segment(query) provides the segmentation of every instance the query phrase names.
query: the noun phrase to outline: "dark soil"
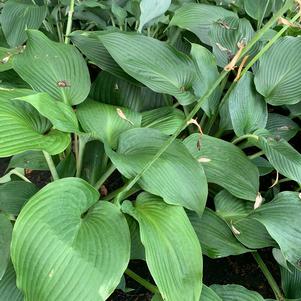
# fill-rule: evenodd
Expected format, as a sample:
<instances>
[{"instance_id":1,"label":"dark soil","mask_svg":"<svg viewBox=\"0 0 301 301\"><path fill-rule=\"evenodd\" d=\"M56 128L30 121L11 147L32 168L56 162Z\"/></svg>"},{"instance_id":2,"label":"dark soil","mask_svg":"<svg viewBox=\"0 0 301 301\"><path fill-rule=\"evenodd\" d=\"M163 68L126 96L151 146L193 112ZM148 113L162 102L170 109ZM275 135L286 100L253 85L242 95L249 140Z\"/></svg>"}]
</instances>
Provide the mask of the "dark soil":
<instances>
[{"instance_id":1,"label":"dark soil","mask_svg":"<svg viewBox=\"0 0 301 301\"><path fill-rule=\"evenodd\" d=\"M254 290L260 293L264 298L273 298L273 293L265 278L258 267L251 254L246 254L238 256L232 256L220 259L211 259L205 256L204 257L204 271L203 280L206 285L217 284L240 284L251 290ZM118 290L107 300L112 301L150 301L153 295L130 278L126 277L127 287L134 289L127 293ZM50 180L50 176L49 172L33 171L27 174L27 177L40 188L46 185ZM280 276L278 267L272 256L270 249L263 249L260 253L274 276L279 283ZM138 274L153 283L153 281L149 273L145 262L136 260L130 263L130 268ZM5 159L0 159L0 176L3 175L7 167L9 160Z\"/></svg>"}]
</instances>

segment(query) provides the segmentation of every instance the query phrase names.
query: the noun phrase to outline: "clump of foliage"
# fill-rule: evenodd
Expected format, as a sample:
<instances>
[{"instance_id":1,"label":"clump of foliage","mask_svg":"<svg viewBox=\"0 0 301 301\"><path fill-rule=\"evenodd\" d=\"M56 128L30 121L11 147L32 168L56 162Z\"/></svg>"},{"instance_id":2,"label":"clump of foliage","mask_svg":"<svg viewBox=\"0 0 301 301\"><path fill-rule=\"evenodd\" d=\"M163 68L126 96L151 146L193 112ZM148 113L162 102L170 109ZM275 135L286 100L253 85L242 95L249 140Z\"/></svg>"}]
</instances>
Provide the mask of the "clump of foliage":
<instances>
[{"instance_id":1,"label":"clump of foliage","mask_svg":"<svg viewBox=\"0 0 301 301\"><path fill-rule=\"evenodd\" d=\"M299 193L301 180L301 156L297 149L300 145L295 136L300 130L301 70L300 1L288 0L202 0L117 0L89 1L59 0L8 0L1 3L0 65L0 158L10 157L7 172L0 180L0 299L8 301L107 300L116 288L125 289L124 273L154 293L153 300L179 301L264 300L258 293L235 284L206 286L202 281L202 255L218 258L251 252L271 286L277 300L301 299L301 198ZM281 289L277 284L257 251L271 246L273 255L281 270ZM145 260L156 285L149 283L128 268L129 260ZM40 190L29 179L32 170L51 171L52 181Z\"/></svg>"}]
</instances>

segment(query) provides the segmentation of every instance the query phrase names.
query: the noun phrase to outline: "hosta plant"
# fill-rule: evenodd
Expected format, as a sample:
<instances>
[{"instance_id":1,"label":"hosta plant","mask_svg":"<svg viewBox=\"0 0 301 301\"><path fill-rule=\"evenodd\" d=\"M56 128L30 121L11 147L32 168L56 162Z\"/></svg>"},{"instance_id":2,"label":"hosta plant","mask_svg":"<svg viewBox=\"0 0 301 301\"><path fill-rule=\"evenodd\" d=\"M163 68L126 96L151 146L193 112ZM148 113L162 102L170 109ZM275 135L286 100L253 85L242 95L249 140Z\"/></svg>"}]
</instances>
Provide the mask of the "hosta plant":
<instances>
[{"instance_id":1,"label":"hosta plant","mask_svg":"<svg viewBox=\"0 0 301 301\"><path fill-rule=\"evenodd\" d=\"M0 29L0 156L9 165L0 180L0 301L101 301L109 299L116 289L128 290L127 279L132 278L154 294L152 300L179 301L265 301L259 293L233 283L226 285L203 283L203 255L213 259L248 253L252 254L274 292L274 300L301 300L301 160L299 139L301 108L301 36L301 1L287 0L206 0L102 0L77 1L71 0L9 0L1 2ZM273 255L282 277L276 281L259 254L265 247ZM128 266L132 260L145 261L154 282L144 279ZM52 176L37 188L32 175L47 172Z\"/></svg>"}]
</instances>

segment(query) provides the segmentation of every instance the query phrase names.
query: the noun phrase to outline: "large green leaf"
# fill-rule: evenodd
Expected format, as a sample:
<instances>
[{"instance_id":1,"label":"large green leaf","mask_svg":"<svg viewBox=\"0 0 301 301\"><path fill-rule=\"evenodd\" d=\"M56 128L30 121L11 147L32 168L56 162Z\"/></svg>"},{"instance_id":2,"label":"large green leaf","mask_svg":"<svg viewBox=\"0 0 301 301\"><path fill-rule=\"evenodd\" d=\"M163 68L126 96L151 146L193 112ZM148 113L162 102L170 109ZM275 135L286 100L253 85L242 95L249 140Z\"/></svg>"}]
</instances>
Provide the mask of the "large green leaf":
<instances>
[{"instance_id":1,"label":"large green leaf","mask_svg":"<svg viewBox=\"0 0 301 301\"><path fill-rule=\"evenodd\" d=\"M1 121L0 132L0 157L5 157L17 154L29 150L43 150L53 155L60 153L65 150L70 143L70 138L68 134L60 132L56 130L50 130L51 126L47 119L38 114L38 113L31 105L15 100L16 101L8 100L2 100L0 103L0 117Z\"/></svg>"},{"instance_id":2,"label":"large green leaf","mask_svg":"<svg viewBox=\"0 0 301 301\"><path fill-rule=\"evenodd\" d=\"M118 138L121 133L127 130L141 125L141 115L128 109L124 108L101 103L89 100L80 105L77 109L77 115L81 125L86 132L91 134L94 138L97 138L115 148L117 144Z\"/></svg>"},{"instance_id":3,"label":"large green leaf","mask_svg":"<svg viewBox=\"0 0 301 301\"><path fill-rule=\"evenodd\" d=\"M201 214L205 206L207 195L207 184L205 175L203 169L199 163L193 158L185 147L180 141L175 140L168 148L152 165L142 176L138 183L143 189L149 192L162 197L166 203L180 205L197 212ZM120 135L117 152L115 152L110 149L106 149L108 155L119 171L128 178L132 178L141 171L144 167L155 155L163 144L167 141L168 137L157 130L148 128L127 130Z\"/></svg>"},{"instance_id":4,"label":"large green leaf","mask_svg":"<svg viewBox=\"0 0 301 301\"><path fill-rule=\"evenodd\" d=\"M189 213L189 218L196 232L201 244L202 248L204 254L212 258L216 258L225 257L232 255L237 255L245 253L251 251L244 247L241 243L237 241L227 223L220 218L215 212L211 210L206 208L201 218L195 213Z\"/></svg>"},{"instance_id":5,"label":"large green leaf","mask_svg":"<svg viewBox=\"0 0 301 301\"><path fill-rule=\"evenodd\" d=\"M10 221L6 215L2 213L0 213L0 281L5 273L7 266L9 262L10 247L12 232L12 225Z\"/></svg>"},{"instance_id":6,"label":"large green leaf","mask_svg":"<svg viewBox=\"0 0 301 301\"><path fill-rule=\"evenodd\" d=\"M263 205L254 211L254 213L250 215L250 217L256 219L264 225L271 236L278 244L285 258L297 268L301 269L300 261L301 263L301 236L300 232L301 222L301 203L299 194L296 192L280 192L273 200L273 201Z\"/></svg>"},{"instance_id":7,"label":"large green leaf","mask_svg":"<svg viewBox=\"0 0 301 301\"><path fill-rule=\"evenodd\" d=\"M251 139L255 145L262 149L264 153L269 161L274 167L278 172L287 177L300 183L301 183L301 157L300 153L296 150L285 140L281 138L269 136L262 135L255 139Z\"/></svg>"},{"instance_id":8,"label":"large green leaf","mask_svg":"<svg viewBox=\"0 0 301 301\"><path fill-rule=\"evenodd\" d=\"M106 48L118 64L130 75L156 92L169 94L175 96L181 104L187 105L197 100L193 93L193 87L196 77L193 61L189 57L175 49L166 43L152 38L136 34L128 34L115 32L99 37Z\"/></svg>"},{"instance_id":9,"label":"large green leaf","mask_svg":"<svg viewBox=\"0 0 301 301\"><path fill-rule=\"evenodd\" d=\"M103 35L109 33L109 31L94 32L80 31L73 31L70 36L71 40L90 61L92 63L96 65L101 69L106 71L111 74L116 76L119 78L123 78L133 83L137 84L137 81L135 80L125 72L121 68L114 60L98 38L98 35Z\"/></svg>"},{"instance_id":10,"label":"large green leaf","mask_svg":"<svg viewBox=\"0 0 301 301\"><path fill-rule=\"evenodd\" d=\"M268 103L276 106L283 105L295 104L299 102L301 97L301 88L298 79L301 75L301 71L298 67L301 61L301 54L299 50L301 46L301 37L284 37L277 40L277 42L264 54L260 60L259 68L256 70L255 77L255 82L256 88L265 98Z\"/></svg>"},{"instance_id":11,"label":"large green leaf","mask_svg":"<svg viewBox=\"0 0 301 301\"><path fill-rule=\"evenodd\" d=\"M39 93L31 95L17 98L19 100L24 101L30 104L43 116L50 120L53 125L54 129L57 129L61 131L66 132L74 133L79 132L78 123L75 113L72 108L72 107L62 102L56 101L50 96L46 93Z\"/></svg>"},{"instance_id":12,"label":"large green leaf","mask_svg":"<svg viewBox=\"0 0 301 301\"><path fill-rule=\"evenodd\" d=\"M210 288L224 301L264 301L264 298L258 293L254 291L251 291L239 285L229 284L231 285L211 285Z\"/></svg>"},{"instance_id":13,"label":"large green leaf","mask_svg":"<svg viewBox=\"0 0 301 301\"><path fill-rule=\"evenodd\" d=\"M100 102L118 106L126 107L134 111L139 111L137 112L158 108L164 106L172 105L173 101L171 96L166 94L157 93L144 86L143 87L135 85L128 81L119 78L102 70L93 83L91 87L90 96L92 99Z\"/></svg>"},{"instance_id":14,"label":"large green leaf","mask_svg":"<svg viewBox=\"0 0 301 301\"><path fill-rule=\"evenodd\" d=\"M235 16L228 16L221 19L213 24L210 31L210 39L213 50L214 55L216 56L218 65L223 67L229 63L229 62L237 52L239 48L237 44L242 43L247 44L251 39L254 34L254 31L250 22L246 19L241 19ZM253 54L256 49L254 46L249 54Z\"/></svg>"},{"instance_id":15,"label":"large green leaf","mask_svg":"<svg viewBox=\"0 0 301 301\"><path fill-rule=\"evenodd\" d=\"M141 12L139 22L139 26L138 31L141 32L144 26L158 17L165 13L169 7L171 3L171 0L141 0L140 5L140 10Z\"/></svg>"},{"instance_id":16,"label":"large green leaf","mask_svg":"<svg viewBox=\"0 0 301 301\"><path fill-rule=\"evenodd\" d=\"M141 193L134 204L129 201L125 201L122 205L122 210L136 219L139 223L141 240L145 248L147 264L164 300L169 301L181 301L185 300L198 301L201 293L202 267L202 262L201 249L196 235L183 208L179 206L175 206L164 203L162 199L146 193Z\"/></svg>"},{"instance_id":17,"label":"large green leaf","mask_svg":"<svg viewBox=\"0 0 301 301\"><path fill-rule=\"evenodd\" d=\"M20 45L27 40L26 29L38 29L41 25L46 16L47 12L47 6L43 5L39 6L35 2L28 0L10 0L5 3L1 15L1 26L8 44L12 47L20 46Z\"/></svg>"},{"instance_id":18,"label":"large green leaf","mask_svg":"<svg viewBox=\"0 0 301 301\"><path fill-rule=\"evenodd\" d=\"M202 291L200 301L222 301L222 299L210 288L203 284L202 289Z\"/></svg>"},{"instance_id":19,"label":"large green leaf","mask_svg":"<svg viewBox=\"0 0 301 301\"><path fill-rule=\"evenodd\" d=\"M283 267L280 267L281 275L281 284L286 298L293 299L301 298L301 271L297 269L293 266L290 263L288 267L289 267L290 271Z\"/></svg>"},{"instance_id":20,"label":"large green leaf","mask_svg":"<svg viewBox=\"0 0 301 301\"><path fill-rule=\"evenodd\" d=\"M16 222L13 232L11 256L16 270L18 287L23 291L26 299L33 300L96 300L105 301L117 286L128 263L130 254L130 239L128 227L124 216L116 206L107 202L98 202L98 192L86 182L77 178L65 178L49 184L32 197L22 210Z\"/></svg>"},{"instance_id":21,"label":"large green leaf","mask_svg":"<svg viewBox=\"0 0 301 301\"><path fill-rule=\"evenodd\" d=\"M0 210L5 212L9 214L18 215L21 209L25 202L29 200L38 190L38 189L34 184L23 181L11 181L4 184L0 185Z\"/></svg>"},{"instance_id":22,"label":"large green leaf","mask_svg":"<svg viewBox=\"0 0 301 301\"><path fill-rule=\"evenodd\" d=\"M260 128L265 128L267 122L268 114L267 109L267 105L262 96L256 92L253 81L253 76L251 72L248 72L241 78L229 96L228 101L229 110L232 123L234 131L237 136L241 136L245 134L251 133L256 130Z\"/></svg>"},{"instance_id":23,"label":"large green leaf","mask_svg":"<svg viewBox=\"0 0 301 301\"><path fill-rule=\"evenodd\" d=\"M10 261L3 277L0 281L0 292L1 300L6 301L10 300L13 301L23 301L24 299L22 294L21 291L17 288L16 283L16 275L12 264L11 261Z\"/></svg>"},{"instance_id":24,"label":"large green leaf","mask_svg":"<svg viewBox=\"0 0 301 301\"><path fill-rule=\"evenodd\" d=\"M268 16L271 12L273 7L274 1L275 0L268 0L264 1L260 0L244 0L244 8L248 15L252 17L253 19L257 20L262 21L264 17Z\"/></svg>"},{"instance_id":25,"label":"large green leaf","mask_svg":"<svg viewBox=\"0 0 301 301\"><path fill-rule=\"evenodd\" d=\"M90 89L90 77L86 62L77 49L73 46L55 42L48 39L42 32L35 30L27 30L28 39L25 51L14 58L13 62L13 66L15 70L34 90L48 93L52 98L74 105L83 102L86 98Z\"/></svg>"},{"instance_id":26,"label":"large green leaf","mask_svg":"<svg viewBox=\"0 0 301 301\"><path fill-rule=\"evenodd\" d=\"M8 168L8 169L15 168L19 168L35 170L48 170L49 168L44 155L41 151L26 151L19 154L12 156L9 163Z\"/></svg>"},{"instance_id":27,"label":"large green leaf","mask_svg":"<svg viewBox=\"0 0 301 301\"><path fill-rule=\"evenodd\" d=\"M205 171L208 182L217 184L228 190L232 194L240 198L255 201L259 188L259 173L257 167L253 164L250 161L240 149L231 143L212 137L203 134L199 142L200 137L199 134L192 134L184 140L184 143L194 157L200 162ZM200 147L198 148L199 143L200 143Z\"/></svg>"},{"instance_id":28,"label":"large green leaf","mask_svg":"<svg viewBox=\"0 0 301 301\"><path fill-rule=\"evenodd\" d=\"M211 25L223 18L227 16L236 16L233 12L217 6L202 4L192 3L188 3L182 5L175 13L174 17L171 19L170 26L172 25L180 27L191 31L196 34L201 41L206 44L210 45L210 40L208 35L210 30Z\"/></svg>"}]
</instances>

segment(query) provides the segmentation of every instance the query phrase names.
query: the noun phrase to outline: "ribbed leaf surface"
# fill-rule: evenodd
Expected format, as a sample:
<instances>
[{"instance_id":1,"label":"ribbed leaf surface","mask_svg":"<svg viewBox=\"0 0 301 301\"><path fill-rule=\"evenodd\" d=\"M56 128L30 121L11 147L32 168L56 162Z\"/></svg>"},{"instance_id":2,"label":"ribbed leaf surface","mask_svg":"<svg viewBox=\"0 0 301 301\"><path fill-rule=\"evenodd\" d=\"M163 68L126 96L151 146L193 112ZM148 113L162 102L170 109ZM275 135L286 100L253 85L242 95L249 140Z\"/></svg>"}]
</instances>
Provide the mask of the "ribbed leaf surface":
<instances>
[{"instance_id":1,"label":"ribbed leaf surface","mask_svg":"<svg viewBox=\"0 0 301 301\"><path fill-rule=\"evenodd\" d=\"M10 247L12 232L12 225L10 221L6 215L2 213L0 213L0 280L1 280L6 271L8 263L9 263L10 251ZM1 281L0 282L0 287L1 285Z\"/></svg>"},{"instance_id":2,"label":"ribbed leaf surface","mask_svg":"<svg viewBox=\"0 0 301 301\"><path fill-rule=\"evenodd\" d=\"M152 165L142 176L138 183L143 189L149 192L162 197L166 203L180 205L197 212L201 214L205 206L207 195L207 181L202 167L191 155L185 147L180 141L176 140L171 145ZM127 178L132 178L142 170L147 163L151 161L160 148L169 137L154 129L141 128L126 131L120 135L117 152L115 152L106 147L106 152L119 171Z\"/></svg>"},{"instance_id":3,"label":"ribbed leaf surface","mask_svg":"<svg viewBox=\"0 0 301 301\"><path fill-rule=\"evenodd\" d=\"M255 82L256 88L265 98L268 103L276 106L283 105L295 104L299 102L301 98L301 87L298 79L301 75L301 71L298 67L301 61L301 54L299 50L301 46L301 37L284 37L277 40L277 42L261 57L259 67L255 74Z\"/></svg>"},{"instance_id":4,"label":"ribbed leaf surface","mask_svg":"<svg viewBox=\"0 0 301 301\"><path fill-rule=\"evenodd\" d=\"M123 273L127 266L130 254L130 239L129 232L125 218L115 205L103 201L97 203L99 195L97 191L85 181L77 178L65 178L49 184L32 197L23 209L17 220L13 231L12 248L11 253L17 276L17 284L28 300L47 300L52 301L75 300L103 301L107 299L119 283Z\"/></svg>"},{"instance_id":5,"label":"ribbed leaf surface","mask_svg":"<svg viewBox=\"0 0 301 301\"><path fill-rule=\"evenodd\" d=\"M24 52L14 57L13 66L15 70L34 90L48 93L52 97L57 100L67 102L73 105L83 102L86 98L90 89L90 78L86 62L77 49L73 46L50 41L42 32L35 30L27 30L28 40Z\"/></svg>"},{"instance_id":6,"label":"ribbed leaf surface","mask_svg":"<svg viewBox=\"0 0 301 301\"><path fill-rule=\"evenodd\" d=\"M123 211L134 217L139 222L141 240L145 248L147 264L164 300L169 301L181 301L185 300L198 301L201 293L202 267L202 260L201 249L196 235L183 208L179 206L175 206L164 203L162 199L146 193L142 193L138 197L134 205L129 201L125 201L122 206Z\"/></svg>"}]
</instances>

